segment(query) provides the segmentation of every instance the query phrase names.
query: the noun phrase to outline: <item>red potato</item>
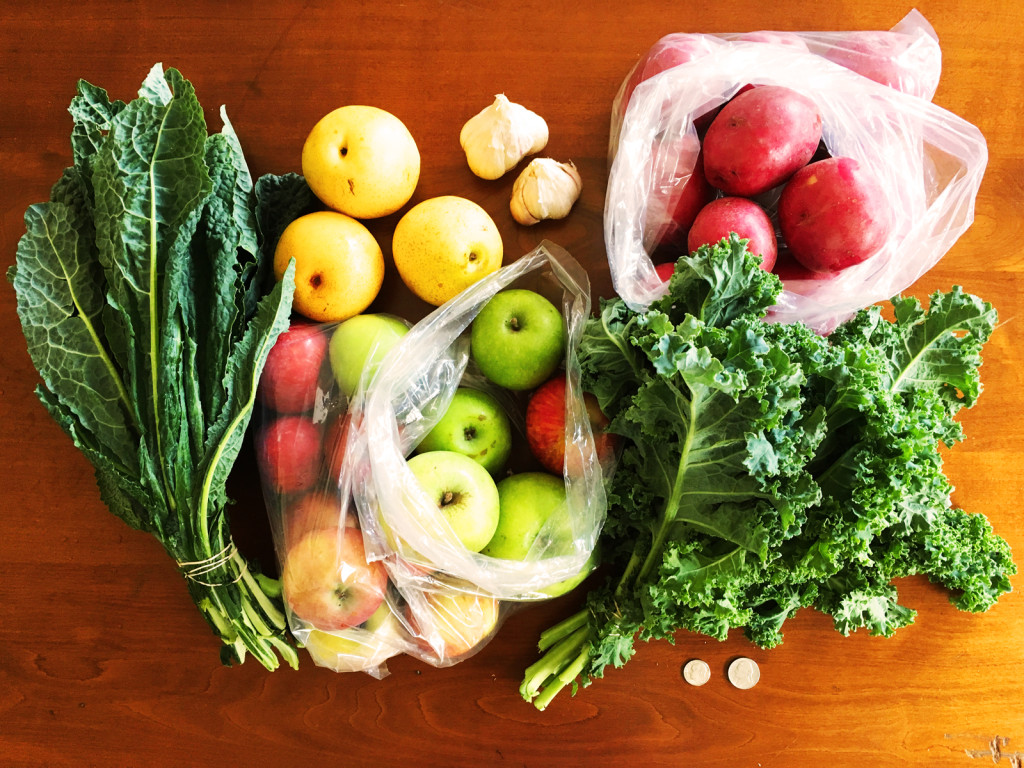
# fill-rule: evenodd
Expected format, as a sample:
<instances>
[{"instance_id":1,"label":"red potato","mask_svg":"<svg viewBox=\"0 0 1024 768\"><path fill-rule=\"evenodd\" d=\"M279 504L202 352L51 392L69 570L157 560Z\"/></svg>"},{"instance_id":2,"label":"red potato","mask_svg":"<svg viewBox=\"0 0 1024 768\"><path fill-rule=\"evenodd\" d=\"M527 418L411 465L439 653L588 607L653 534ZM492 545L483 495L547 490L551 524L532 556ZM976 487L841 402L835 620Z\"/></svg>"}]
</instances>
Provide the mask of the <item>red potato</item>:
<instances>
[{"instance_id":1,"label":"red potato","mask_svg":"<svg viewBox=\"0 0 1024 768\"><path fill-rule=\"evenodd\" d=\"M790 32L762 31L755 31L738 35L736 39L745 42L760 42L805 51L809 51L808 47L802 38L797 34Z\"/></svg>"},{"instance_id":2,"label":"red potato","mask_svg":"<svg viewBox=\"0 0 1024 768\"><path fill-rule=\"evenodd\" d=\"M665 36L658 40L638 63L631 74L623 94L622 109L624 111L635 88L642 82L674 67L697 59L711 52L714 44L703 36L684 33L674 33Z\"/></svg>"},{"instance_id":3,"label":"red potato","mask_svg":"<svg viewBox=\"0 0 1024 768\"><path fill-rule=\"evenodd\" d=\"M783 250L778 253L772 272L783 281L784 287L787 283L799 281L812 281L820 282L832 280L839 276L839 272L815 272L805 267L799 262L787 251Z\"/></svg>"},{"instance_id":4,"label":"red potato","mask_svg":"<svg viewBox=\"0 0 1024 768\"><path fill-rule=\"evenodd\" d=\"M781 86L763 85L740 93L721 109L709 128L704 139L703 154L705 175L709 183L731 196L753 197L767 191L783 183L810 160L820 143L822 122L820 111L811 99L791 89Z\"/></svg>"},{"instance_id":5,"label":"red potato","mask_svg":"<svg viewBox=\"0 0 1024 768\"><path fill-rule=\"evenodd\" d=\"M753 201L739 197L724 197L712 201L698 213L688 234L688 249L691 253L702 245L717 243L734 232L742 239L748 239L747 250L761 257L761 269L771 271L776 261L777 246L773 223L763 209Z\"/></svg>"},{"instance_id":6,"label":"red potato","mask_svg":"<svg viewBox=\"0 0 1024 768\"><path fill-rule=\"evenodd\" d=\"M699 141L693 135L685 135L674 139L659 141L653 152L654 169L650 189L646 198L646 210L644 222L644 247L651 256L676 258L685 247L687 233L698 212L715 197L715 191L705 179Z\"/></svg>"},{"instance_id":7,"label":"red potato","mask_svg":"<svg viewBox=\"0 0 1024 768\"><path fill-rule=\"evenodd\" d=\"M852 158L838 157L813 163L799 170L784 188L779 202L778 217L783 238L793 256L807 269L817 272L836 272L864 261L872 256L886 243L893 226L891 207L881 186L873 175Z\"/></svg>"},{"instance_id":8,"label":"red potato","mask_svg":"<svg viewBox=\"0 0 1024 768\"><path fill-rule=\"evenodd\" d=\"M874 81L912 95L928 97L934 92L939 71L938 48L929 42L910 35L889 31L861 31L848 33L842 42L823 53L826 58Z\"/></svg>"}]
</instances>

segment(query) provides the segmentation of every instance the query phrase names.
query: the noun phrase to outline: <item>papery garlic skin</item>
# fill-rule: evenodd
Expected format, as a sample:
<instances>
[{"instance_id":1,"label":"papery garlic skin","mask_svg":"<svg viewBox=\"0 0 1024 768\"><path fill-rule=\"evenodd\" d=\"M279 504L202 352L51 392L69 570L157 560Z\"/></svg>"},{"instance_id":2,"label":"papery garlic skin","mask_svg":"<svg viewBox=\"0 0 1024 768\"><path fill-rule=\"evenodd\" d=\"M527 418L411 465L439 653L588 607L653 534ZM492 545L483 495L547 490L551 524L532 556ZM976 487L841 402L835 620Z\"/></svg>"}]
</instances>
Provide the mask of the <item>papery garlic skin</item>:
<instances>
[{"instance_id":1,"label":"papery garlic skin","mask_svg":"<svg viewBox=\"0 0 1024 768\"><path fill-rule=\"evenodd\" d=\"M580 195L582 187L580 174L572 162L562 163L549 158L536 158L530 162L514 183L510 205L512 215L519 224L530 226L546 219L558 219L565 218Z\"/></svg>"},{"instance_id":2,"label":"papery garlic skin","mask_svg":"<svg viewBox=\"0 0 1024 768\"><path fill-rule=\"evenodd\" d=\"M546 146L549 136L547 123L541 116L518 104L511 102L502 94L498 94L493 103L466 122L460 133L460 143L466 154L468 164L474 174L484 179L493 180L499 178L514 167L527 155L539 152Z\"/></svg>"}]
</instances>

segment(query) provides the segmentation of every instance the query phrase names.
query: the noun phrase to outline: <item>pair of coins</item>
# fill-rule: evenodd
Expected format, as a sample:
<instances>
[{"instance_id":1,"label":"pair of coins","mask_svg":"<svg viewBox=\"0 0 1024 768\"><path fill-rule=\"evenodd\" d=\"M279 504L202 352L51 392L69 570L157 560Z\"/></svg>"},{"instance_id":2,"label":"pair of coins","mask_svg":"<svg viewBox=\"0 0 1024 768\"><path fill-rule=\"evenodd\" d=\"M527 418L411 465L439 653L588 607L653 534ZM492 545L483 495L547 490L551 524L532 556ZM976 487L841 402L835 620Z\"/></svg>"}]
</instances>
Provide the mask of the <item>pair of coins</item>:
<instances>
[{"instance_id":1,"label":"pair of coins","mask_svg":"<svg viewBox=\"0 0 1024 768\"><path fill-rule=\"evenodd\" d=\"M734 687L744 690L754 687L759 680L760 674L758 665L752 659L741 657L732 661L729 666L727 672L728 679ZM692 685L701 686L708 682L711 676L710 666L705 662L698 659L694 659L686 663L683 669L683 678Z\"/></svg>"}]
</instances>

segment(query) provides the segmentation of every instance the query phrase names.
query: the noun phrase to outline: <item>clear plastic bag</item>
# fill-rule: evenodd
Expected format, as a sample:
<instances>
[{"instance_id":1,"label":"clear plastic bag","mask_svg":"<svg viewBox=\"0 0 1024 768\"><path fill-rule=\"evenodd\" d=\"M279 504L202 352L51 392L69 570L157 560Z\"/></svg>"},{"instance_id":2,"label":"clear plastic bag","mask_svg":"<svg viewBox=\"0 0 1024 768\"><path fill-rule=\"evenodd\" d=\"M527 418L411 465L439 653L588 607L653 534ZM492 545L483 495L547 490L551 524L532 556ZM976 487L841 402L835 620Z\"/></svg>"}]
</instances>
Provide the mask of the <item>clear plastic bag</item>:
<instances>
[{"instance_id":1,"label":"clear plastic bag","mask_svg":"<svg viewBox=\"0 0 1024 768\"><path fill-rule=\"evenodd\" d=\"M416 639L405 618L404 601L382 564L368 559L350 491L360 462L352 461L347 397L334 378L328 344L339 324L320 324L298 321L281 336L270 353L258 391L259 408L254 419L257 458L278 561L288 621L292 633L318 665L338 671L362 671L380 679L388 674L386 660L415 646Z\"/></svg>"},{"instance_id":2,"label":"clear plastic bag","mask_svg":"<svg viewBox=\"0 0 1024 768\"><path fill-rule=\"evenodd\" d=\"M935 264L973 222L975 200L987 161L987 146L978 128L930 102L938 82L941 58L935 33L916 10L891 30L882 32L758 33L710 35L669 35L656 43L625 80L613 105L610 147L610 170L605 211L606 248L614 290L628 303L638 309L664 293L666 287L655 272L651 251L672 224L671 214L697 162L701 131L719 108L748 84L783 85L811 97L821 110L824 146L830 155L852 157L879 180L895 215L895 226L884 247L867 261L825 278L802 274L783 278L785 289L770 318L779 322L802 321L824 333L855 311L903 291ZM779 188L756 200L774 217Z\"/></svg>"},{"instance_id":3,"label":"clear plastic bag","mask_svg":"<svg viewBox=\"0 0 1024 768\"><path fill-rule=\"evenodd\" d=\"M587 273L563 250L547 242L529 254L485 278L413 326L393 316L375 315L369 324L352 331L367 315L339 324L296 323L278 340L268 360L259 389L260 408L254 420L258 463L279 563L290 629L317 664L339 671L363 671L378 678L387 674L386 660L403 652L437 666L450 666L482 649L516 605L546 598L590 568L605 511L602 462L610 459L597 448L581 390L576 350L591 306ZM501 401L524 446L525 394L500 390L474 371L469 358L467 330L480 309L495 293L507 287L528 288L548 297L560 309L567 327L565 361L556 374L566 382L565 513L551 516L565 527L558 536L541 534L523 560L502 560L466 550L409 472L405 459L444 413L460 385L489 391Z\"/></svg>"},{"instance_id":4,"label":"clear plastic bag","mask_svg":"<svg viewBox=\"0 0 1024 768\"><path fill-rule=\"evenodd\" d=\"M515 604L551 597L548 590L580 574L591 561L606 511L602 469L580 385L576 351L590 308L589 282L584 270L562 248L545 242L537 249L480 281L418 322L384 360L372 381L357 392L350 408L353 433L364 445L348 454L363 464L354 471L354 495L369 559L383 562L407 605L405 616L418 641L414 654L437 666L451 664L479 650ZM408 467L407 457L440 419L460 386L484 386L470 359L468 331L474 318L493 295L508 287L527 288L548 297L561 311L568 331L564 367L558 374L566 378L565 514L551 516L569 527L569 535L537 537L554 544L533 548L523 560L500 559L468 550ZM522 429L523 405L513 394L505 393L510 419Z\"/></svg>"}]
</instances>

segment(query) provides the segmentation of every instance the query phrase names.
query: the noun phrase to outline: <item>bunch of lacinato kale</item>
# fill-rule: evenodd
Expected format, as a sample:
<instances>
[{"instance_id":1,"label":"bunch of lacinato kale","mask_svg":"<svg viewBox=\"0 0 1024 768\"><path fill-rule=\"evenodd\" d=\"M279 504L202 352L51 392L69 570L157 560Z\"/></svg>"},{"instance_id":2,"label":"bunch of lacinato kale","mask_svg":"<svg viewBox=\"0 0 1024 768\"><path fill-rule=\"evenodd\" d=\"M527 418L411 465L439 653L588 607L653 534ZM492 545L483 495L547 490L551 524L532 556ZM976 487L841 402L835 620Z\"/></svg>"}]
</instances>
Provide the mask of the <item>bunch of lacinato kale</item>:
<instances>
[{"instance_id":1,"label":"bunch of lacinato kale","mask_svg":"<svg viewBox=\"0 0 1024 768\"><path fill-rule=\"evenodd\" d=\"M111 101L104 90L82 81L71 104L73 162L53 188L50 201L29 207L15 265L9 273L30 355L43 380L36 392L49 411L94 466L102 497L113 513L157 538L180 567L192 597L222 642L225 663L242 661L249 652L271 670L283 659L294 666L299 659L289 636L277 581L262 576L237 550L227 523L226 479L240 449L252 412L258 381L269 350L289 323L293 286L291 270L280 283L267 278L267 243L274 239L272 219L307 201L288 177L264 177L254 186L238 141L226 118L223 132L208 135L203 110L190 83L175 70L156 65L132 102Z\"/></svg>"}]
</instances>

